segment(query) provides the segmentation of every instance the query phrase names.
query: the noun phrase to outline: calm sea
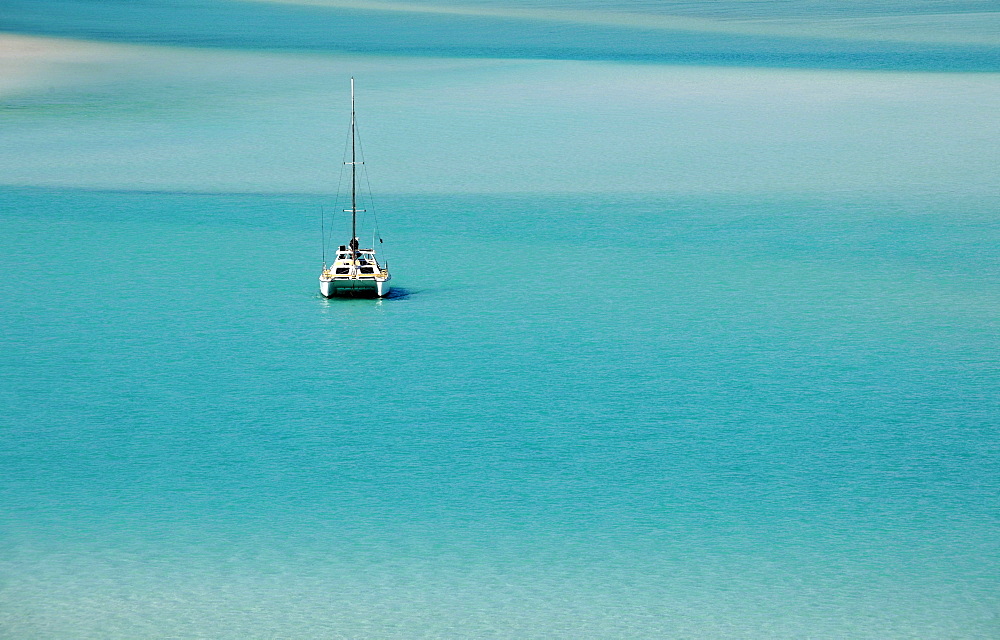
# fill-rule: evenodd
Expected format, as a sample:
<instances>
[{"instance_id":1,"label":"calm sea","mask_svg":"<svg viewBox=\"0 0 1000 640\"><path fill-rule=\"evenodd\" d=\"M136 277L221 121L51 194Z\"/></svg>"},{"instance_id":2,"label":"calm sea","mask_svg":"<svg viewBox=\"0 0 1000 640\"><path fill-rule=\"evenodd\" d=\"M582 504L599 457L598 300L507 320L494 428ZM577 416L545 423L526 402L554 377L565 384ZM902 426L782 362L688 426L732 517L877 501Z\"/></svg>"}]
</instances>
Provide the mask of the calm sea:
<instances>
[{"instance_id":1,"label":"calm sea","mask_svg":"<svg viewBox=\"0 0 1000 640\"><path fill-rule=\"evenodd\" d=\"M650 59L606 51L616 28L579 20L561 28L530 14L477 15L472 8L614 10L610 3L468 3L465 14L411 14L362 10L242 3L67 3L58 17L18 0L0 18L8 32L92 40L0 92L0 163L6 174L0 192L0 637L16 639L115 638L995 638L1000 631L1000 227L993 169L997 153L995 52L956 27L953 44L880 44L865 62L865 47L843 38L817 62L815 42L746 35L685 35L712 59L739 56L738 67L678 68L680 53L628 40ZM356 67L370 74L362 121L384 246L396 290L385 300L325 300L318 295L320 208L333 209L347 77ZM381 39L357 56L326 41L317 13L329 21L369 29ZM765 11L750 18L865 20L846 3L816 3L804 16ZM882 10L909 28L922 17L889 2ZM507 56L496 52L526 23L533 25ZM673 9L700 18L721 17L688 2ZM465 21L492 26L477 38ZM242 32L234 15L254 17ZM518 94L520 77L535 95Z\"/></svg>"}]
</instances>

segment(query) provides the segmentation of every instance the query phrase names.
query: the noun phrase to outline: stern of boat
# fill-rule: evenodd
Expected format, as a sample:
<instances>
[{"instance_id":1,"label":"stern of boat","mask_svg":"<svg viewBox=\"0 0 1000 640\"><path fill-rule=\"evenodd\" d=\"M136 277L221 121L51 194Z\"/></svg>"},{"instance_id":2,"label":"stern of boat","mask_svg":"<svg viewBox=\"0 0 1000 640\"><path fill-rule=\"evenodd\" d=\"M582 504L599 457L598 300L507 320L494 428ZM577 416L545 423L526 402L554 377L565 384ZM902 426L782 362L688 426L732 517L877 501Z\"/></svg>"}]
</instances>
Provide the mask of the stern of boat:
<instances>
[{"instance_id":1,"label":"stern of boat","mask_svg":"<svg viewBox=\"0 0 1000 640\"><path fill-rule=\"evenodd\" d=\"M391 290L390 277L386 270L375 276L339 276L325 270L319 278L320 292L325 298L340 297L386 297Z\"/></svg>"}]
</instances>

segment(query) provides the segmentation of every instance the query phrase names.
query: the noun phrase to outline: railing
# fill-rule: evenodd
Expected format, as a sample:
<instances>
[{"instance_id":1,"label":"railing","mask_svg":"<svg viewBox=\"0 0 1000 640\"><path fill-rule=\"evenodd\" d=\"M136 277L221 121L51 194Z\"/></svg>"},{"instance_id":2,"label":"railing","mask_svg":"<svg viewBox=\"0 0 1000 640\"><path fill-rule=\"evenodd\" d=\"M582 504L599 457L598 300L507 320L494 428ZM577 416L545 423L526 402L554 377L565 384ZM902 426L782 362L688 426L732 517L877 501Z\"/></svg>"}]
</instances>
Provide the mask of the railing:
<instances>
[{"instance_id":1,"label":"railing","mask_svg":"<svg viewBox=\"0 0 1000 640\"><path fill-rule=\"evenodd\" d=\"M327 270L322 272L321 277L333 280L347 280L366 279L368 278L375 279L380 277L384 279L389 279L389 273L387 269L384 269L377 273L365 274L336 274Z\"/></svg>"}]
</instances>

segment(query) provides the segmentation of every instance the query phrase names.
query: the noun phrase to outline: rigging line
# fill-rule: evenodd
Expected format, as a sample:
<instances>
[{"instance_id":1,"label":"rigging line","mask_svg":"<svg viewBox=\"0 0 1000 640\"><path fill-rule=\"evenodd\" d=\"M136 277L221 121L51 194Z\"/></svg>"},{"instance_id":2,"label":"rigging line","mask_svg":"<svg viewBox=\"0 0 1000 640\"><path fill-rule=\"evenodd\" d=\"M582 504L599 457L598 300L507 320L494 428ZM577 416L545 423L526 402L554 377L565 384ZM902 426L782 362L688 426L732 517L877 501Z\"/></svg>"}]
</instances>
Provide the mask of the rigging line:
<instances>
[{"instance_id":1,"label":"rigging line","mask_svg":"<svg viewBox=\"0 0 1000 640\"><path fill-rule=\"evenodd\" d=\"M358 145L361 153L362 165L364 168L364 176L368 189L370 207L372 211L372 215L374 220L374 225L377 232L380 231L377 217L377 213L370 183L370 178L365 164L364 163L365 158L363 149L363 145L361 141L360 133L358 131ZM382 239L379 232L378 234L380 243ZM357 130L357 125L355 122L355 126Z\"/></svg>"},{"instance_id":2,"label":"rigging line","mask_svg":"<svg viewBox=\"0 0 1000 640\"><path fill-rule=\"evenodd\" d=\"M374 198L370 183L370 176L365 163L365 157L360 132L355 118L355 132L357 136L357 142L361 157L363 173L368 193L369 208L373 218L373 228L372 249L376 249L375 238L378 238L379 245L383 245ZM388 266L388 255L384 248L378 248L381 254L385 265Z\"/></svg>"},{"instance_id":3,"label":"rigging line","mask_svg":"<svg viewBox=\"0 0 1000 640\"><path fill-rule=\"evenodd\" d=\"M333 239L335 232L338 215L338 210L344 208L340 206L340 200L343 189L343 184L345 173L347 150L349 142L349 135L345 138L344 149L342 155L342 161L340 169L336 195L334 201L334 211L331 220L331 225L328 233L325 237L325 243L329 244Z\"/></svg>"},{"instance_id":4,"label":"rigging line","mask_svg":"<svg viewBox=\"0 0 1000 640\"><path fill-rule=\"evenodd\" d=\"M342 161L338 184L337 197L335 205L338 209L342 209L340 199L342 191L343 183L346 174L346 170L348 155L348 151L350 144L351 130L353 126L353 122L352 122L344 139L344 146L342 156Z\"/></svg>"},{"instance_id":5,"label":"rigging line","mask_svg":"<svg viewBox=\"0 0 1000 640\"><path fill-rule=\"evenodd\" d=\"M367 198L365 198L365 194L362 189L361 198L362 204L365 210L361 217L363 227L367 222L368 213L374 213L374 203L371 194L370 183L368 175L360 133L356 115L354 121L354 132L356 137L357 147L360 163L360 171L369 185L368 189Z\"/></svg>"}]
</instances>

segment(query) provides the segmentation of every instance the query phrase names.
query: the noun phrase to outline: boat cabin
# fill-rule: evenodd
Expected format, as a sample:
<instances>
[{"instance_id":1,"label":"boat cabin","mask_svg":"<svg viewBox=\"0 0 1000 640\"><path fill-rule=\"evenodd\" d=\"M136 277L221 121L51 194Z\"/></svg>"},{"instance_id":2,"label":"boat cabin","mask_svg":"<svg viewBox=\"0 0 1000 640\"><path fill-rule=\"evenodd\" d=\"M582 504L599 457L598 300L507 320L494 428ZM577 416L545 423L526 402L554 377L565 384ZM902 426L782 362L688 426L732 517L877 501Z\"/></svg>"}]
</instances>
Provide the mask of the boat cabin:
<instances>
[{"instance_id":1,"label":"boat cabin","mask_svg":"<svg viewBox=\"0 0 1000 640\"><path fill-rule=\"evenodd\" d=\"M374 275L380 272L381 270L375 258L375 251L372 249L358 249L356 263L350 250L345 245L341 245L337 253L333 268L334 275L351 275L356 267L356 273L363 275Z\"/></svg>"}]
</instances>

